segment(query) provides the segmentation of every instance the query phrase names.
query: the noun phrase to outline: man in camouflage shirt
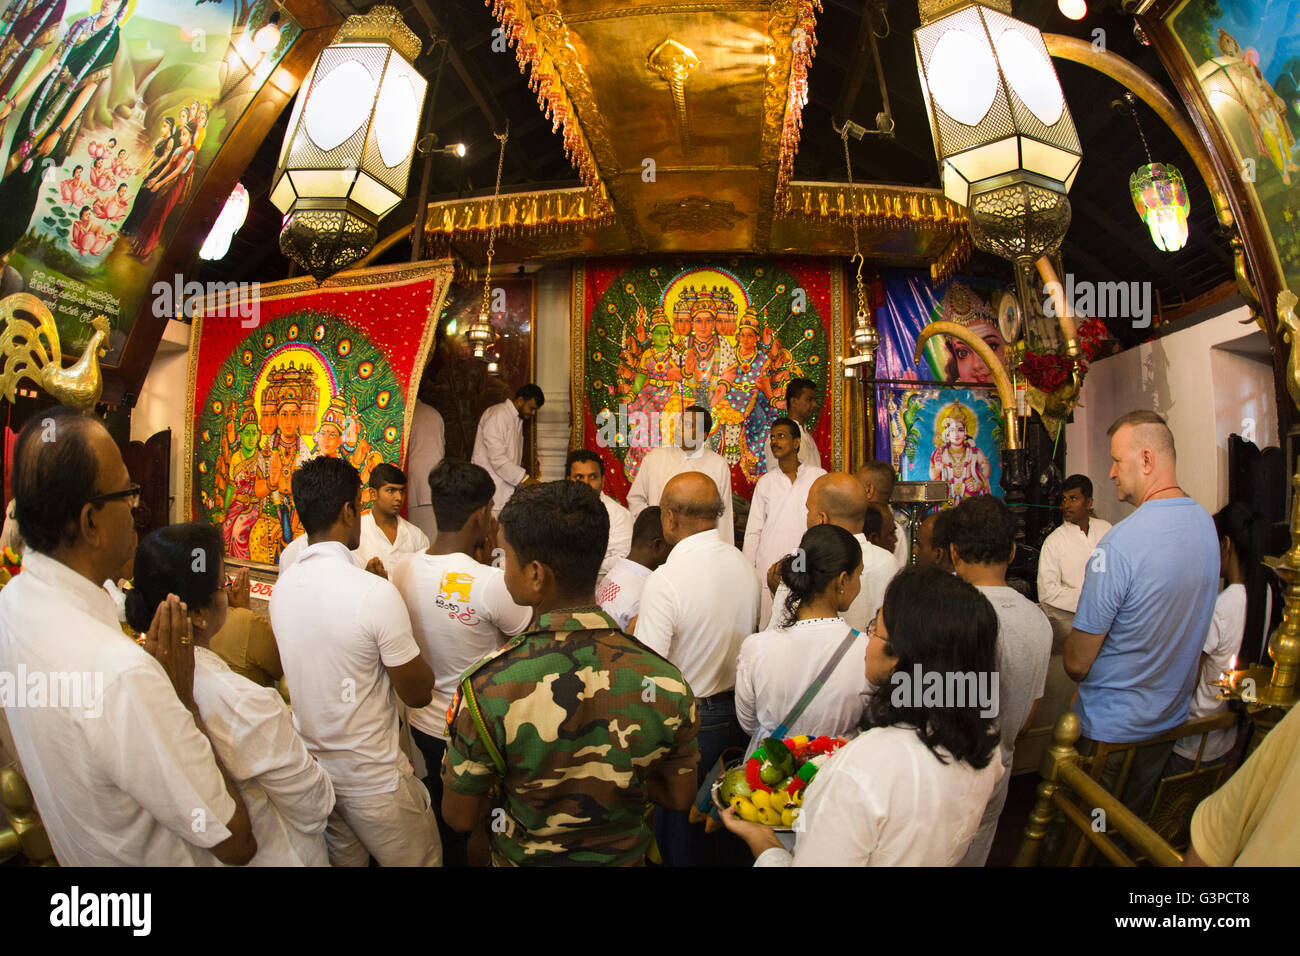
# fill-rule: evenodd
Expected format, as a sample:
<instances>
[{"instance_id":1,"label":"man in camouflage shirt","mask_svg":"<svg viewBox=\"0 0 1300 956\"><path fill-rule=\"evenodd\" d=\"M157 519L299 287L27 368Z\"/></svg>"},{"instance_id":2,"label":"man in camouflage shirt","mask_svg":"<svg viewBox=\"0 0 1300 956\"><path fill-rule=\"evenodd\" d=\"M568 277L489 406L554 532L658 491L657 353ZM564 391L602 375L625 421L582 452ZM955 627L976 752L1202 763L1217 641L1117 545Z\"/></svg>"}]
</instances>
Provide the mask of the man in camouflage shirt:
<instances>
[{"instance_id":1,"label":"man in camouflage shirt","mask_svg":"<svg viewBox=\"0 0 1300 956\"><path fill-rule=\"evenodd\" d=\"M534 626L467 671L449 711L447 756L443 768L445 820L456 830L469 830L486 818L497 865L634 865L643 863L652 836L645 812L650 802L678 811L688 810L695 793L698 717L694 696L676 667L626 634L594 602L594 585L608 537L608 514L596 494L584 483L559 481L518 489L500 514L506 586L515 602L538 609Z\"/></svg>"}]
</instances>

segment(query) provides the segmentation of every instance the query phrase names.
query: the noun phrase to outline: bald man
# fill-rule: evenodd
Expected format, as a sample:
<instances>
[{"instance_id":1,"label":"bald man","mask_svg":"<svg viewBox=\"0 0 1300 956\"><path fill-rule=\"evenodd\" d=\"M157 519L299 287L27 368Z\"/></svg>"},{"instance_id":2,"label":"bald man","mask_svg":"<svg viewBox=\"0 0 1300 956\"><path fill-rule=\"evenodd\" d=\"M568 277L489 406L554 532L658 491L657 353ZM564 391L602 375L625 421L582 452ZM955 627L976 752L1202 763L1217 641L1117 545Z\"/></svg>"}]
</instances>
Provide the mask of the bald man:
<instances>
[{"instance_id":1,"label":"bald man","mask_svg":"<svg viewBox=\"0 0 1300 956\"><path fill-rule=\"evenodd\" d=\"M1076 709L1082 725L1084 753L1091 751L1091 742L1132 743L1163 734L1185 721L1214 607L1219 575L1219 546L1212 518L1205 509L1185 494L1177 480L1173 436L1163 419L1153 411L1139 410L1122 415L1110 428L1111 477L1120 500L1136 506L1136 510L1106 533L1089 559L1074 623L1064 649L1065 671L1079 683ZM1122 801L1139 816L1145 813L1173 743L1138 749ZM1101 783L1112 789L1125 754L1121 751L1108 760Z\"/></svg>"},{"instance_id":2,"label":"bald man","mask_svg":"<svg viewBox=\"0 0 1300 956\"><path fill-rule=\"evenodd\" d=\"M911 543L910 538L910 526L905 516L900 512L892 510L890 503L897 478L894 468L887 462L872 460L859 467L854 475L866 492L869 501L890 507L897 533L892 549L895 555L897 567L901 569L909 564Z\"/></svg>"},{"instance_id":3,"label":"bald man","mask_svg":"<svg viewBox=\"0 0 1300 956\"><path fill-rule=\"evenodd\" d=\"M842 616L850 626L865 632L883 601L884 592L898 568L894 556L890 551L870 542L863 531L864 518L870 507L865 491L859 481L847 473L830 473L819 478L810 488L807 509L807 528L822 524L833 524L852 533L862 549L863 565L860 594ZM782 610L789 590L779 578L779 560L767 572L769 590L775 592L772 601L773 613L769 628L778 628L782 622Z\"/></svg>"},{"instance_id":4,"label":"bald man","mask_svg":"<svg viewBox=\"0 0 1300 956\"><path fill-rule=\"evenodd\" d=\"M734 684L740 645L755 629L759 608L759 583L752 567L734 546L721 540L715 526L724 508L714 479L701 472L684 472L668 480L660 501L664 539L672 548L667 561L650 575L643 590L635 638L677 666L696 696L701 718L699 774L707 773L727 746L743 747L748 741L735 716ZM656 834L665 862L673 866L694 866L702 854L703 827L690 827L687 815L656 809Z\"/></svg>"}]
</instances>

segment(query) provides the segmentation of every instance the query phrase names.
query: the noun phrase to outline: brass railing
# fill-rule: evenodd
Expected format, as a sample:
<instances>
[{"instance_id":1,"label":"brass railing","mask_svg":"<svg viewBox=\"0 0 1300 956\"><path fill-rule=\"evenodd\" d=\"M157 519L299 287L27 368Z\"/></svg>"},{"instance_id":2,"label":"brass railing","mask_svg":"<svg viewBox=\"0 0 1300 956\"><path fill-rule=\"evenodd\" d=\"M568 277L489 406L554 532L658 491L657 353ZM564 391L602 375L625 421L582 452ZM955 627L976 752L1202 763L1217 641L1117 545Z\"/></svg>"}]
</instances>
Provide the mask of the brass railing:
<instances>
[{"instance_id":1,"label":"brass railing","mask_svg":"<svg viewBox=\"0 0 1300 956\"><path fill-rule=\"evenodd\" d=\"M1059 813L1065 817L1067 838L1060 843L1057 858L1074 866L1084 865L1093 847L1116 866L1136 866L1138 861L1110 836L1115 832L1148 863L1158 866L1179 866L1183 857L1157 831L1126 807L1116 793L1122 794L1138 749L1186 737L1198 736L1235 725L1240 715L1231 712L1190 721L1168 733L1137 744L1097 744L1093 754L1087 759L1074 748L1082 732L1078 716L1069 711L1060 717L1053 730L1053 745L1043 757L1037 799L1026 826L1023 843L1013 865L1025 867L1038 865L1049 833ZM1122 751L1128 752L1112 794L1099 781L1108 755ZM1199 753L1194 769L1214 770L1218 767L1201 768ZM1194 808L1187 808L1188 819Z\"/></svg>"}]
</instances>

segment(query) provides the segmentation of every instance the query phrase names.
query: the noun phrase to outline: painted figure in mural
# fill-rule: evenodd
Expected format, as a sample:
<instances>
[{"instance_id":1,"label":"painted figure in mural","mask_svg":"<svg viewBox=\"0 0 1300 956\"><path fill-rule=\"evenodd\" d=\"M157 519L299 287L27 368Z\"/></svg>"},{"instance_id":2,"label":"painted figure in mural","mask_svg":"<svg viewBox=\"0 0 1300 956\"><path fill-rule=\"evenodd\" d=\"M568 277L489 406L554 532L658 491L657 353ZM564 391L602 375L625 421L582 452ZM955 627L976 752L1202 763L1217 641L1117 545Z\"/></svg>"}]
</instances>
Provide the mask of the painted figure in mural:
<instances>
[{"instance_id":1,"label":"painted figure in mural","mask_svg":"<svg viewBox=\"0 0 1300 956\"><path fill-rule=\"evenodd\" d=\"M78 219L73 222L69 242L72 248L82 255L99 255L118 237L115 231L105 229L91 219L93 208L88 205L81 209Z\"/></svg>"},{"instance_id":2,"label":"painted figure in mural","mask_svg":"<svg viewBox=\"0 0 1300 956\"><path fill-rule=\"evenodd\" d=\"M87 151L93 159L110 159L117 142L115 137L110 136L106 142L91 142L87 147Z\"/></svg>"},{"instance_id":3,"label":"painted figure in mural","mask_svg":"<svg viewBox=\"0 0 1300 956\"><path fill-rule=\"evenodd\" d=\"M1291 173L1300 172L1300 168L1293 160L1295 141L1286 119L1286 104L1264 77L1258 66L1259 54L1253 49L1243 52L1236 38L1221 28L1218 33L1218 46L1226 61L1226 70L1240 96L1239 100L1250 128L1256 149L1269 157L1278 170L1285 185L1291 185Z\"/></svg>"},{"instance_id":4,"label":"painted figure in mural","mask_svg":"<svg viewBox=\"0 0 1300 956\"><path fill-rule=\"evenodd\" d=\"M88 197L87 184L81 177L85 167L79 164L74 167L70 178L60 183L60 193L61 199L66 205L76 207L83 205Z\"/></svg>"},{"instance_id":5,"label":"painted figure in mural","mask_svg":"<svg viewBox=\"0 0 1300 956\"><path fill-rule=\"evenodd\" d=\"M107 191L115 188L116 182L111 173L105 166L105 161L103 157L96 157L93 162L92 166L88 173L88 181L96 190Z\"/></svg>"},{"instance_id":6,"label":"painted figure in mural","mask_svg":"<svg viewBox=\"0 0 1300 956\"><path fill-rule=\"evenodd\" d=\"M55 42L59 35L65 10L65 0L13 0L0 20L0 102L7 101L16 81L33 56ZM4 125L0 122L0 134Z\"/></svg>"},{"instance_id":7,"label":"painted figure in mural","mask_svg":"<svg viewBox=\"0 0 1300 956\"><path fill-rule=\"evenodd\" d=\"M342 396L337 395L332 398L322 416L320 425L315 434L316 456L345 457L360 473L363 486L368 482L371 470L383 461L382 454L373 450L364 436L355 402L348 408Z\"/></svg>"},{"instance_id":8,"label":"painted figure in mural","mask_svg":"<svg viewBox=\"0 0 1300 956\"><path fill-rule=\"evenodd\" d=\"M635 322L624 336L623 351L631 363L619 371L628 378L619 397L628 403L628 422L639 421L642 414L647 428L651 428L666 415L670 416L683 408L679 389L682 378L682 354L673 344L671 327L662 308L657 306L647 320L644 308L639 308ZM655 435L646 435L646 441L632 441L623 465L629 479L634 478L644 457L653 447ZM649 327L649 344L645 341L647 323Z\"/></svg>"},{"instance_id":9,"label":"painted figure in mural","mask_svg":"<svg viewBox=\"0 0 1300 956\"><path fill-rule=\"evenodd\" d=\"M240 406L237 437L238 445L234 449L224 475L226 482L224 490L222 530L227 556L250 558L250 538L253 527L261 516L261 504L270 494L269 474L271 465L268 456L260 447L261 436L256 407L251 399L246 399Z\"/></svg>"},{"instance_id":10,"label":"painted figure in mural","mask_svg":"<svg viewBox=\"0 0 1300 956\"><path fill-rule=\"evenodd\" d=\"M201 150L206 137L209 112L206 104L198 108L197 114L193 121L196 128L196 132L194 138L194 147L196 151Z\"/></svg>"},{"instance_id":11,"label":"painted figure in mural","mask_svg":"<svg viewBox=\"0 0 1300 956\"><path fill-rule=\"evenodd\" d=\"M991 494L989 460L977 447L974 439L978 432L978 421L973 410L956 401L942 408L935 419L934 450L930 459L930 479L944 481L949 484L949 499L954 505L967 497Z\"/></svg>"},{"instance_id":12,"label":"painted figure in mural","mask_svg":"<svg viewBox=\"0 0 1300 956\"><path fill-rule=\"evenodd\" d=\"M110 197L97 199L92 205L94 215L98 218L111 222L116 222L121 220L125 217L130 205L130 200L126 193L127 183L121 183L114 194Z\"/></svg>"},{"instance_id":13,"label":"painted figure in mural","mask_svg":"<svg viewBox=\"0 0 1300 956\"><path fill-rule=\"evenodd\" d=\"M27 103L17 123L4 179L0 184L0 208L6 212L0 219L0 258L11 251L27 229L39 198L44 168L41 160L50 156L56 166L63 164L78 136L83 112L101 84L108 81L119 44L120 25L127 12L126 0L104 0L97 14L74 21L49 62L35 73L13 97L0 101L0 120L6 119L20 104Z\"/></svg>"},{"instance_id":14,"label":"painted figure in mural","mask_svg":"<svg viewBox=\"0 0 1300 956\"><path fill-rule=\"evenodd\" d=\"M262 396L262 417L273 416L275 426L269 436L270 459L269 482L273 503L278 499L280 530L283 544L291 541L302 529L293 506L291 481L293 473L301 463L312 456L300 431L303 424L315 425L318 391L309 369L296 367L291 363L273 370L268 375L268 384Z\"/></svg>"},{"instance_id":15,"label":"painted figure in mural","mask_svg":"<svg viewBox=\"0 0 1300 956\"><path fill-rule=\"evenodd\" d=\"M145 169L145 184L149 183L157 176L161 179L161 174L171 160L175 151L179 148L179 134L175 117L165 117L162 122L162 134L153 147L154 158ZM142 185L130 212L119 231L124 235L134 236L138 234L157 197L157 193L146 185Z\"/></svg>"},{"instance_id":16,"label":"painted figure in mural","mask_svg":"<svg viewBox=\"0 0 1300 956\"><path fill-rule=\"evenodd\" d=\"M991 306L962 283L954 281L943 299L940 320L951 321L966 327L985 340L996 356L1005 364L1007 347L998 326L998 320ZM944 379L949 382L957 381L987 383L992 382L992 375L982 359L962 341L945 336L943 340L945 354Z\"/></svg>"},{"instance_id":17,"label":"painted figure in mural","mask_svg":"<svg viewBox=\"0 0 1300 956\"><path fill-rule=\"evenodd\" d=\"M680 331L688 331L685 347L684 377L693 403L711 408L722 372L735 363L734 349L725 336L734 334L738 310L730 290L717 288L696 290L691 286L679 299L674 311L674 326Z\"/></svg>"},{"instance_id":18,"label":"painted figure in mural","mask_svg":"<svg viewBox=\"0 0 1300 956\"><path fill-rule=\"evenodd\" d=\"M185 124L180 127L180 140L172 159L163 170L144 183L144 188L156 194L151 208L141 225L132 247L132 255L141 259L149 257L157 247L170 214L187 199L193 177L196 152L193 146L194 124Z\"/></svg>"},{"instance_id":19,"label":"painted figure in mural","mask_svg":"<svg viewBox=\"0 0 1300 956\"><path fill-rule=\"evenodd\" d=\"M127 164L126 149L119 149L113 160L112 171L113 175L123 179L133 174L137 170Z\"/></svg>"},{"instance_id":20,"label":"painted figure in mural","mask_svg":"<svg viewBox=\"0 0 1300 956\"><path fill-rule=\"evenodd\" d=\"M766 471L766 461L762 451L773 421L781 414L776 404L784 400L774 394L772 383L774 367L774 340L770 328L765 330L763 348L759 347L758 314L751 306L740 321L737 332L737 342L731 365L723 370L712 403L715 417L721 423L723 438L722 455L729 464L740 463L745 476L754 480Z\"/></svg>"}]
</instances>

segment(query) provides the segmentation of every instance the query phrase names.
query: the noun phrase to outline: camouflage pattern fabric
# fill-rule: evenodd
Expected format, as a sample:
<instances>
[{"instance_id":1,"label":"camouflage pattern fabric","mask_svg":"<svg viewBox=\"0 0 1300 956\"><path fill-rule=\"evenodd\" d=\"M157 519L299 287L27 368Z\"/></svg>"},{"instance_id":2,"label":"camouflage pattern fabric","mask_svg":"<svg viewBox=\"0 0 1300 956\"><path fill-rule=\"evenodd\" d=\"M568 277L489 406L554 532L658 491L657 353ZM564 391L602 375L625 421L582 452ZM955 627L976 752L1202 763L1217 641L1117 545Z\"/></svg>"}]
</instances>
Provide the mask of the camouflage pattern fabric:
<instances>
[{"instance_id":1,"label":"camouflage pattern fabric","mask_svg":"<svg viewBox=\"0 0 1300 956\"><path fill-rule=\"evenodd\" d=\"M696 773L698 716L695 698L677 668L620 630L607 614L594 609L543 614L535 630L518 636L466 672L490 735L506 761L504 780L498 773L461 692L449 713L444 785L463 795L485 795L499 785L498 805L487 821L497 865L641 865L652 836L647 817L646 777L655 769L668 776Z\"/></svg>"}]
</instances>

